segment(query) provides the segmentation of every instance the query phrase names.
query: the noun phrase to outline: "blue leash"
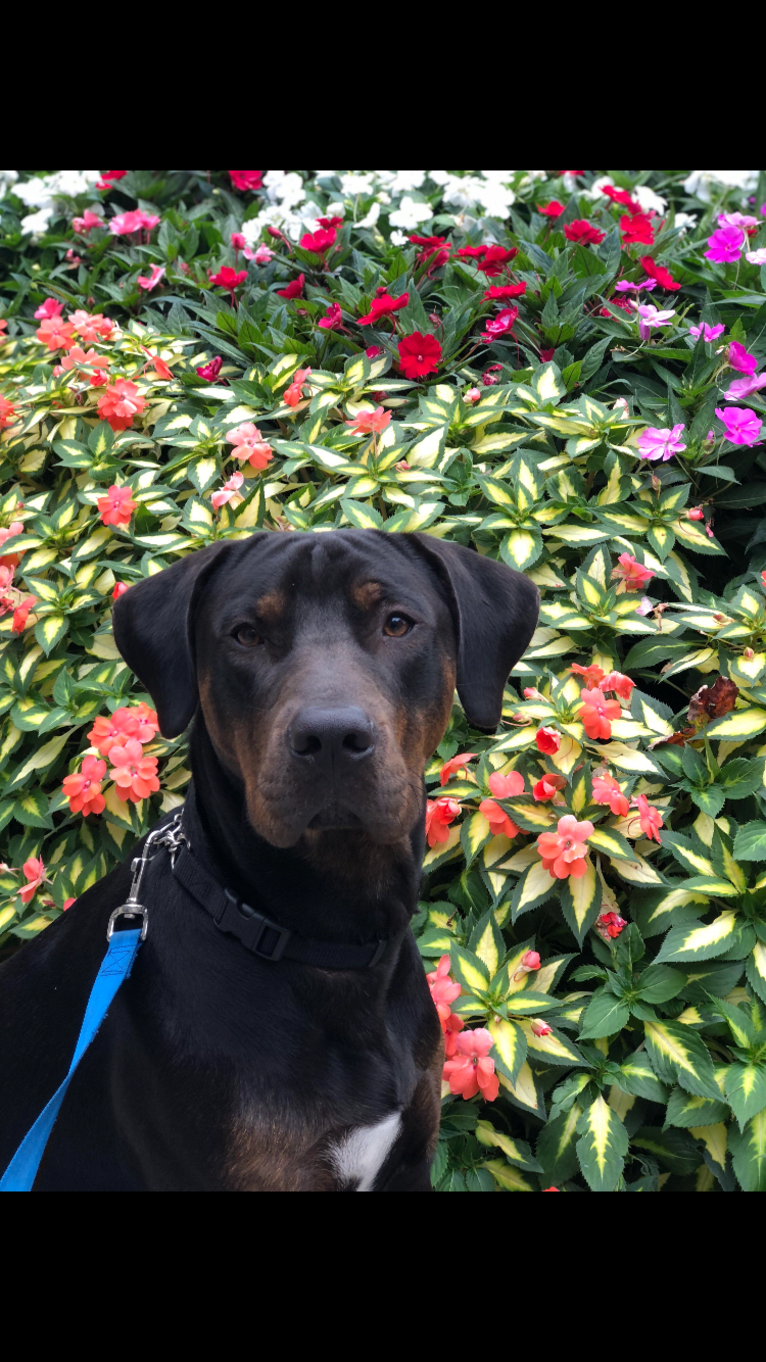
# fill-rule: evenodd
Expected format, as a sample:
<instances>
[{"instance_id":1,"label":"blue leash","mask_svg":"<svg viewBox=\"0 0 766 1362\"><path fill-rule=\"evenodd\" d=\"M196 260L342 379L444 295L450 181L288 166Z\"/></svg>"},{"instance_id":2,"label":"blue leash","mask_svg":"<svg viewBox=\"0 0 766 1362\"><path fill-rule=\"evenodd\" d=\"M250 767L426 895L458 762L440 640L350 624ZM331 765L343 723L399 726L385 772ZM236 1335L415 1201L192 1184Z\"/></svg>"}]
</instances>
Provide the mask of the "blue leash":
<instances>
[{"instance_id":1,"label":"blue leash","mask_svg":"<svg viewBox=\"0 0 766 1362\"><path fill-rule=\"evenodd\" d=\"M147 837L141 857L132 862L133 879L128 900L111 914L107 931L108 948L91 991L73 1058L68 1073L22 1141L0 1181L0 1192L31 1191L49 1138L70 1083L81 1060L97 1033L118 990L130 973L139 948L146 935L148 923L148 913L137 897L146 865L162 847L169 848L173 860L184 837L181 829L179 812L170 825L155 830ZM143 919L141 928L114 932L115 920L121 916Z\"/></svg>"}]
</instances>

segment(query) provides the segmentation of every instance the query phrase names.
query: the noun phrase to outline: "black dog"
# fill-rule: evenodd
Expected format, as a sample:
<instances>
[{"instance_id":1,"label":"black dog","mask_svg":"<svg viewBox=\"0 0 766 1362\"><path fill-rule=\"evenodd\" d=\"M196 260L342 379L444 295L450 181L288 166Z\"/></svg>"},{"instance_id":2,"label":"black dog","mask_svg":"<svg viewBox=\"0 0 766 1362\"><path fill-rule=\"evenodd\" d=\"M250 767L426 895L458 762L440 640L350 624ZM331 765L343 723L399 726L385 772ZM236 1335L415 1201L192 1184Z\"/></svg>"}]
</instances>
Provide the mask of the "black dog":
<instances>
[{"instance_id":1,"label":"black dog","mask_svg":"<svg viewBox=\"0 0 766 1362\"><path fill-rule=\"evenodd\" d=\"M449 722L455 683L470 722L491 731L499 721L504 683L529 641L537 620L538 592L525 578L501 564L430 536L350 530L323 534L261 533L201 550L129 590L114 606L114 631L119 650L154 698L163 735L176 736L191 722L193 786L183 811L184 846L173 867L167 850L150 863L140 895L149 915L147 940L73 1080L34 1185L39 1190L426 1190L438 1131L442 1036L409 923L416 905L424 843L424 766ZM94 977L103 958L108 917L127 898L132 874L126 861L0 970L3 1045L0 1063L0 1172L67 1071Z\"/></svg>"}]
</instances>

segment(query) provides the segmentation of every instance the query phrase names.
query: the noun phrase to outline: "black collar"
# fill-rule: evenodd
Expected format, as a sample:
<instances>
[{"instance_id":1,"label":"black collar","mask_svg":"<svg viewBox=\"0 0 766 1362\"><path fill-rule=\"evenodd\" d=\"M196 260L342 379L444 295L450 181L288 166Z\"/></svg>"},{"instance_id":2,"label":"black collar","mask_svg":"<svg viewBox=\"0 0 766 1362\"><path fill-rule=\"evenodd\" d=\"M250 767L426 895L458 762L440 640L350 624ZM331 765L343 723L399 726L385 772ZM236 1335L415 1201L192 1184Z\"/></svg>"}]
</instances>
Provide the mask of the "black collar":
<instances>
[{"instance_id":1,"label":"black collar","mask_svg":"<svg viewBox=\"0 0 766 1362\"><path fill-rule=\"evenodd\" d=\"M363 944L326 942L314 940L282 927L220 885L193 854L185 828L187 821L185 808L177 837L181 847L171 855L173 873L182 887L212 918L219 930L235 937L249 950L262 959L275 962L283 958L326 969L350 970L371 968L394 956L408 928L403 929L394 936Z\"/></svg>"}]
</instances>

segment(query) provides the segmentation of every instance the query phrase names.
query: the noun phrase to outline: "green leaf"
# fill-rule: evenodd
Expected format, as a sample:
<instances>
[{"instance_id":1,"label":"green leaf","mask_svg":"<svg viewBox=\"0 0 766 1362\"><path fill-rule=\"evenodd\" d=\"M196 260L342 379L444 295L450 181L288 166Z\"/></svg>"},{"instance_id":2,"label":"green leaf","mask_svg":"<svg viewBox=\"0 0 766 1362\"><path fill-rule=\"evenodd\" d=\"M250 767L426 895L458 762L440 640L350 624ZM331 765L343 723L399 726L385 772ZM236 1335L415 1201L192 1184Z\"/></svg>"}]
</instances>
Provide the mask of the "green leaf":
<instances>
[{"instance_id":1,"label":"green leaf","mask_svg":"<svg viewBox=\"0 0 766 1362\"><path fill-rule=\"evenodd\" d=\"M609 1036L622 1030L630 1015L628 1006L609 989L603 989L595 992L585 1012L580 1036L580 1040Z\"/></svg>"},{"instance_id":2,"label":"green leaf","mask_svg":"<svg viewBox=\"0 0 766 1362\"><path fill-rule=\"evenodd\" d=\"M728 1109L725 1103L708 1098L692 1095L677 1086L671 1094L668 1102L666 1116L666 1125L680 1128L700 1127L727 1120L729 1115Z\"/></svg>"},{"instance_id":3,"label":"green leaf","mask_svg":"<svg viewBox=\"0 0 766 1362\"><path fill-rule=\"evenodd\" d=\"M486 1026L492 1036L494 1044L492 1055L498 1072L503 1073L511 1083L515 1084L527 1054L527 1040L521 1028L514 1023L499 1017L492 1017Z\"/></svg>"},{"instance_id":4,"label":"green leaf","mask_svg":"<svg viewBox=\"0 0 766 1362\"><path fill-rule=\"evenodd\" d=\"M722 955L735 944L741 920L736 912L728 910L719 915L712 923L704 925L694 924L675 927L668 934L656 958L656 962L690 962L707 960Z\"/></svg>"},{"instance_id":5,"label":"green leaf","mask_svg":"<svg viewBox=\"0 0 766 1362\"><path fill-rule=\"evenodd\" d=\"M489 971L483 961L476 955L453 942L450 951L450 969L453 976L468 993L481 993L486 992L490 977Z\"/></svg>"},{"instance_id":6,"label":"green leaf","mask_svg":"<svg viewBox=\"0 0 766 1362\"><path fill-rule=\"evenodd\" d=\"M561 882L561 903L563 913L581 948L586 934L595 921L601 909L602 897L601 883L593 865L588 857L586 873L579 880L573 877Z\"/></svg>"},{"instance_id":7,"label":"green leaf","mask_svg":"<svg viewBox=\"0 0 766 1362\"><path fill-rule=\"evenodd\" d=\"M668 966L655 963L644 970L640 976L638 990L640 998L647 1003L653 1004L666 1002L675 997L686 986L687 978L682 971L673 969Z\"/></svg>"},{"instance_id":8,"label":"green leaf","mask_svg":"<svg viewBox=\"0 0 766 1362\"><path fill-rule=\"evenodd\" d=\"M766 1109L751 1118L743 1132L731 1128L729 1132L729 1144L735 1176L743 1191L766 1191Z\"/></svg>"},{"instance_id":9,"label":"green leaf","mask_svg":"<svg viewBox=\"0 0 766 1362\"><path fill-rule=\"evenodd\" d=\"M667 1101L667 1089L658 1079L651 1066L645 1052L636 1052L620 1066L619 1087L628 1094L644 1098L650 1101L663 1103Z\"/></svg>"},{"instance_id":10,"label":"green leaf","mask_svg":"<svg viewBox=\"0 0 766 1362\"><path fill-rule=\"evenodd\" d=\"M539 1134L536 1147L537 1159L545 1171L545 1178L555 1185L568 1181L577 1171L578 1167L576 1151L577 1127L581 1112L576 1100L568 1111L548 1121Z\"/></svg>"},{"instance_id":11,"label":"green leaf","mask_svg":"<svg viewBox=\"0 0 766 1362\"><path fill-rule=\"evenodd\" d=\"M728 1065L725 1080L725 1093L741 1129L749 1119L766 1108L766 1065L749 1062L745 1063L736 1061Z\"/></svg>"},{"instance_id":12,"label":"green leaf","mask_svg":"<svg viewBox=\"0 0 766 1362\"><path fill-rule=\"evenodd\" d=\"M551 896L558 887L558 883L542 865L542 861L534 861L521 876L512 897L511 904L512 921L514 925L519 916L538 906Z\"/></svg>"},{"instance_id":13,"label":"green leaf","mask_svg":"<svg viewBox=\"0 0 766 1362\"><path fill-rule=\"evenodd\" d=\"M615 1191L623 1172L625 1156L628 1150L628 1133L618 1117L600 1094L581 1116L576 1129L580 1135L576 1148L582 1174L592 1191Z\"/></svg>"},{"instance_id":14,"label":"green leaf","mask_svg":"<svg viewBox=\"0 0 766 1362\"><path fill-rule=\"evenodd\" d=\"M49 829L53 827L52 819L48 811L48 800L42 792L31 792L17 799L13 807L13 815L17 821L26 826Z\"/></svg>"},{"instance_id":15,"label":"green leaf","mask_svg":"<svg viewBox=\"0 0 766 1362\"><path fill-rule=\"evenodd\" d=\"M736 860L749 860L766 861L766 822L760 821L751 821L739 827L735 836L733 851Z\"/></svg>"},{"instance_id":16,"label":"green leaf","mask_svg":"<svg viewBox=\"0 0 766 1362\"><path fill-rule=\"evenodd\" d=\"M496 1129L489 1121L478 1120L474 1136L486 1147L493 1147L501 1149L511 1163L530 1172L543 1172L542 1168L539 1162L532 1154L530 1147L525 1141L512 1138L503 1132Z\"/></svg>"},{"instance_id":17,"label":"green leaf","mask_svg":"<svg viewBox=\"0 0 766 1362\"><path fill-rule=\"evenodd\" d=\"M720 1100L720 1091L716 1085L711 1058L703 1040L692 1028L682 1023L660 1020L645 1023L645 1035L648 1055L653 1068L660 1081L670 1084L677 1083L693 1094Z\"/></svg>"}]
</instances>

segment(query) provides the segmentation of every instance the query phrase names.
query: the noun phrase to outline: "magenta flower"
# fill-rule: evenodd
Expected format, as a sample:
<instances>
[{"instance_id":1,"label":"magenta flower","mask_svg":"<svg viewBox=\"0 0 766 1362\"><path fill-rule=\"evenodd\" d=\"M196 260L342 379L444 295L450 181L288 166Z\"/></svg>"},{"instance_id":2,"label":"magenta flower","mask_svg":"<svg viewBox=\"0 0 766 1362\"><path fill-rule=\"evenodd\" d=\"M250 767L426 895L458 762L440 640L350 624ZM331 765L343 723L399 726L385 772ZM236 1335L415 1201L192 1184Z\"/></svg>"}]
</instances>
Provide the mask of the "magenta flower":
<instances>
[{"instance_id":1,"label":"magenta flower","mask_svg":"<svg viewBox=\"0 0 766 1362\"><path fill-rule=\"evenodd\" d=\"M751 264L759 266L766 264L766 246L753 251L745 253L745 259Z\"/></svg>"},{"instance_id":2,"label":"magenta flower","mask_svg":"<svg viewBox=\"0 0 766 1362\"><path fill-rule=\"evenodd\" d=\"M159 284L166 272L166 268L154 264L151 268L151 273L150 277L142 276L138 276L137 282L140 288L147 291L151 291Z\"/></svg>"},{"instance_id":3,"label":"magenta flower","mask_svg":"<svg viewBox=\"0 0 766 1362\"><path fill-rule=\"evenodd\" d=\"M733 401L740 401L746 399L753 393L766 386L766 371L759 375L753 374L741 379L733 381L724 394L725 399Z\"/></svg>"},{"instance_id":4,"label":"magenta flower","mask_svg":"<svg viewBox=\"0 0 766 1362\"><path fill-rule=\"evenodd\" d=\"M342 314L340 306L335 302L331 302L326 311L324 317L319 320L317 324L319 328L330 330L343 329L342 324Z\"/></svg>"},{"instance_id":5,"label":"magenta flower","mask_svg":"<svg viewBox=\"0 0 766 1362\"><path fill-rule=\"evenodd\" d=\"M704 253L706 258L717 263L735 262L739 259L741 250L745 240L745 233L740 227L729 225L717 229L708 239L709 250Z\"/></svg>"},{"instance_id":6,"label":"magenta flower","mask_svg":"<svg viewBox=\"0 0 766 1362\"><path fill-rule=\"evenodd\" d=\"M639 315L639 335L642 340L648 339L652 328L668 325L675 314L675 309L661 310L650 304L646 304L637 306L637 311Z\"/></svg>"},{"instance_id":7,"label":"magenta flower","mask_svg":"<svg viewBox=\"0 0 766 1362\"><path fill-rule=\"evenodd\" d=\"M626 280L621 280L615 283L615 290L620 293L631 291L641 291L639 290L652 291L657 285L657 279L646 278L636 283L632 283Z\"/></svg>"},{"instance_id":8,"label":"magenta flower","mask_svg":"<svg viewBox=\"0 0 766 1362\"><path fill-rule=\"evenodd\" d=\"M685 450L686 446L679 438L685 427L683 423L679 423L670 428L648 428L639 435L637 442L640 457L652 461L662 460L667 461L675 454Z\"/></svg>"},{"instance_id":9,"label":"magenta flower","mask_svg":"<svg viewBox=\"0 0 766 1362\"><path fill-rule=\"evenodd\" d=\"M731 442L738 445L753 446L759 439L762 425L762 421L752 409L736 407L721 409L715 408L715 413L724 425L726 438Z\"/></svg>"},{"instance_id":10,"label":"magenta flower","mask_svg":"<svg viewBox=\"0 0 766 1362\"><path fill-rule=\"evenodd\" d=\"M728 348L728 362L731 367L747 375L754 375L758 362L756 356L747 352L745 348L736 341L731 341Z\"/></svg>"},{"instance_id":11,"label":"magenta flower","mask_svg":"<svg viewBox=\"0 0 766 1362\"><path fill-rule=\"evenodd\" d=\"M711 326L706 323L702 323L698 326L693 326L689 328L689 333L697 339L704 331L704 341L711 342L719 337L725 330L725 325L719 324L715 326Z\"/></svg>"}]
</instances>

